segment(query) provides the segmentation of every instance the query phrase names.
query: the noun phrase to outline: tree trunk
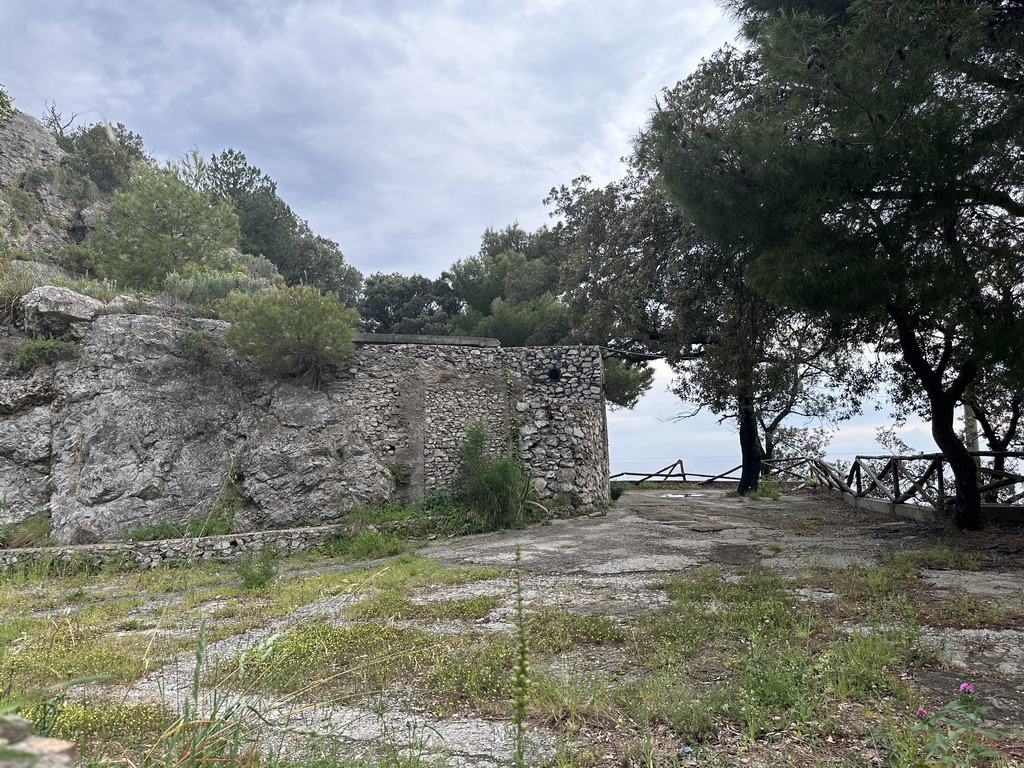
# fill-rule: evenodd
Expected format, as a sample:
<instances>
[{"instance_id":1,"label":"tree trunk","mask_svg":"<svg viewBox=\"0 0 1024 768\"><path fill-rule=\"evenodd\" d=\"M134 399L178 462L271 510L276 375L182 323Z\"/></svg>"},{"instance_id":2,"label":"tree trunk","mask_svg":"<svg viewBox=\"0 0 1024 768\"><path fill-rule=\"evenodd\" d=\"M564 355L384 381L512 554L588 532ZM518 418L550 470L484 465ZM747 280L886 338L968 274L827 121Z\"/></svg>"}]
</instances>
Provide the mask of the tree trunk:
<instances>
[{"instance_id":1,"label":"tree trunk","mask_svg":"<svg viewBox=\"0 0 1024 768\"><path fill-rule=\"evenodd\" d=\"M743 394L738 397L739 410L738 417L742 464L740 482L737 491L741 496L757 490L763 456L763 451L758 434L758 424L752 398L749 394Z\"/></svg>"},{"instance_id":2,"label":"tree trunk","mask_svg":"<svg viewBox=\"0 0 1024 768\"><path fill-rule=\"evenodd\" d=\"M947 396L931 402L932 437L948 462L955 478L955 493L953 515L953 521L957 528L963 530L981 530L981 496L978 486L978 469L974 459L959 438L954 427L954 404Z\"/></svg>"},{"instance_id":3,"label":"tree trunk","mask_svg":"<svg viewBox=\"0 0 1024 768\"><path fill-rule=\"evenodd\" d=\"M775 451L774 430L766 429L764 435L765 437L763 445L761 464L761 476L767 476L770 471L770 465L764 462L769 461L774 458Z\"/></svg>"},{"instance_id":4,"label":"tree trunk","mask_svg":"<svg viewBox=\"0 0 1024 768\"><path fill-rule=\"evenodd\" d=\"M976 360L968 359L960 363L956 378L946 384L944 376L948 369L953 342L948 339L942 357L933 369L926 358L920 342L905 314L895 307L889 307L889 314L895 323L904 359L917 376L930 403L932 434L936 444L950 465L955 481L955 496L953 502L953 523L961 530L981 530L981 497L978 487L978 468L969 452L956 433L954 426L955 407L968 387L979 374Z\"/></svg>"}]
</instances>

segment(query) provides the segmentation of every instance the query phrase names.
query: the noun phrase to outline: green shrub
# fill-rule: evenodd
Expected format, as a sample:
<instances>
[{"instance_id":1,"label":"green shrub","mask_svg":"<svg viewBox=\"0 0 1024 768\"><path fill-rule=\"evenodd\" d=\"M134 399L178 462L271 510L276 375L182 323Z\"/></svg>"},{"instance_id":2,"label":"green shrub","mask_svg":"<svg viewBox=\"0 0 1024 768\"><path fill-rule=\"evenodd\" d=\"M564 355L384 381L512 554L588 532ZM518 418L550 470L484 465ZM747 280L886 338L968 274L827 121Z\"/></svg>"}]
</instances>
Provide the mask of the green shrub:
<instances>
[{"instance_id":1,"label":"green shrub","mask_svg":"<svg viewBox=\"0 0 1024 768\"><path fill-rule=\"evenodd\" d=\"M19 368L24 371L30 371L40 365L53 363L57 360L73 357L77 352L77 344L72 341L47 337L40 337L27 340L20 345L16 357L16 362Z\"/></svg>"},{"instance_id":2,"label":"green shrub","mask_svg":"<svg viewBox=\"0 0 1024 768\"><path fill-rule=\"evenodd\" d=\"M168 274L164 281L164 291L177 300L191 304L205 314L216 315L216 303L230 295L232 292L247 295L265 293L273 288L273 280L265 278L252 276L246 271L239 269L209 269L199 267Z\"/></svg>"},{"instance_id":3,"label":"green shrub","mask_svg":"<svg viewBox=\"0 0 1024 768\"><path fill-rule=\"evenodd\" d=\"M244 589L251 591L263 590L270 586L277 578L276 558L277 554L272 545L264 545L258 552L250 552L235 560L234 569L241 580Z\"/></svg>"},{"instance_id":4,"label":"green shrub","mask_svg":"<svg viewBox=\"0 0 1024 768\"><path fill-rule=\"evenodd\" d=\"M337 538L328 545L329 552L353 561L374 559L392 556L403 552L405 547L397 535L390 533L383 533L375 530L365 529L352 536L344 535Z\"/></svg>"},{"instance_id":5,"label":"green shrub","mask_svg":"<svg viewBox=\"0 0 1024 768\"><path fill-rule=\"evenodd\" d=\"M613 502L619 499L628 488L630 483L616 481L611 483L610 490L610 498Z\"/></svg>"},{"instance_id":6,"label":"green shrub","mask_svg":"<svg viewBox=\"0 0 1024 768\"><path fill-rule=\"evenodd\" d=\"M23 221L36 221L41 218L42 214L41 208L38 200L30 193L19 187L13 186L7 191L7 200L16 215Z\"/></svg>"},{"instance_id":7,"label":"green shrub","mask_svg":"<svg viewBox=\"0 0 1024 768\"><path fill-rule=\"evenodd\" d=\"M212 333L204 329L194 329L190 328L185 331L182 337L181 344L186 363L186 367L191 373L196 374L215 366L219 361L221 356L221 349Z\"/></svg>"},{"instance_id":8,"label":"green shrub","mask_svg":"<svg viewBox=\"0 0 1024 768\"><path fill-rule=\"evenodd\" d=\"M533 498L535 491L517 459L508 455L495 457L488 449L492 439L487 427L479 421L467 430L465 439L459 449L458 459L460 487L464 503L480 520L487 530L522 527L527 519L527 513L531 508L544 510Z\"/></svg>"},{"instance_id":9,"label":"green shrub","mask_svg":"<svg viewBox=\"0 0 1024 768\"><path fill-rule=\"evenodd\" d=\"M282 288L264 295L246 295L233 293L220 303L221 314L233 323L226 333L227 344L237 353L251 357L256 364L275 375L298 379L304 384L318 389L322 387L329 372L344 361L354 349L353 325L358 317L355 311L342 305L334 294L321 295L316 289L305 285Z\"/></svg>"},{"instance_id":10,"label":"green shrub","mask_svg":"<svg viewBox=\"0 0 1024 768\"><path fill-rule=\"evenodd\" d=\"M0 324L11 324L15 321L19 299L37 286L33 276L26 270L9 268L14 257L10 256L0 262Z\"/></svg>"},{"instance_id":11,"label":"green shrub","mask_svg":"<svg viewBox=\"0 0 1024 768\"><path fill-rule=\"evenodd\" d=\"M83 247L75 249L75 259L85 265L93 264L98 274L126 286L144 289L158 288L169 273L182 270L188 265L216 265L224 261L224 252L238 245L238 220L229 202L221 201L211 205L207 195L189 187L177 177L173 169L160 169L144 164L134 166L131 180L126 188L115 191L111 200L108 215L100 220Z\"/></svg>"}]
</instances>

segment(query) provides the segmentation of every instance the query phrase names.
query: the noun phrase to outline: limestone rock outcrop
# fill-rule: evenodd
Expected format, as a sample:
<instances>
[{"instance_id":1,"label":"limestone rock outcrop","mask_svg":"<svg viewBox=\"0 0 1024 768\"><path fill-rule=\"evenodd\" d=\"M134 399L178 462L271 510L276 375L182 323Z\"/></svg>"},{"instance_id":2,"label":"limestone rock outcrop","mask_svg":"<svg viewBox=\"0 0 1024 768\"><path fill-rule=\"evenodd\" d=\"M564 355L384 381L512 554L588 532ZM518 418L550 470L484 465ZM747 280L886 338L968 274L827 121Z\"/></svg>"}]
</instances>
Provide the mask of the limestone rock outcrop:
<instances>
[{"instance_id":1,"label":"limestone rock outcrop","mask_svg":"<svg viewBox=\"0 0 1024 768\"><path fill-rule=\"evenodd\" d=\"M123 302L100 303L63 288L40 288L24 297L19 327L0 326L0 524L44 513L51 517L55 543L78 544L115 540L144 525L224 515L246 530L337 522L349 508L450 485L456 477L458 448L467 427L483 420L508 450L516 450L543 497L567 493L580 503L590 504L607 499L608 469L600 352L593 348L503 349L492 344L458 346L446 342L373 344L364 339L346 367L320 392L268 376L229 349L224 341L225 322L124 312ZM14 363L20 343L38 333L77 337L77 355L23 373ZM205 351L196 355L197 339Z\"/></svg>"},{"instance_id":2,"label":"limestone rock outcrop","mask_svg":"<svg viewBox=\"0 0 1024 768\"><path fill-rule=\"evenodd\" d=\"M104 309L104 303L64 287L42 286L34 289L20 299L19 308L22 327L31 336L69 337L79 339L89 330L91 321Z\"/></svg>"},{"instance_id":3,"label":"limestone rock outcrop","mask_svg":"<svg viewBox=\"0 0 1024 768\"><path fill-rule=\"evenodd\" d=\"M93 225L98 212L88 207L94 203L81 194L80 183L69 183L70 175L65 173L67 157L50 132L34 117L18 112L10 119L0 123L0 228L11 235L16 229L18 250L25 253L44 253L81 239Z\"/></svg>"}]
</instances>

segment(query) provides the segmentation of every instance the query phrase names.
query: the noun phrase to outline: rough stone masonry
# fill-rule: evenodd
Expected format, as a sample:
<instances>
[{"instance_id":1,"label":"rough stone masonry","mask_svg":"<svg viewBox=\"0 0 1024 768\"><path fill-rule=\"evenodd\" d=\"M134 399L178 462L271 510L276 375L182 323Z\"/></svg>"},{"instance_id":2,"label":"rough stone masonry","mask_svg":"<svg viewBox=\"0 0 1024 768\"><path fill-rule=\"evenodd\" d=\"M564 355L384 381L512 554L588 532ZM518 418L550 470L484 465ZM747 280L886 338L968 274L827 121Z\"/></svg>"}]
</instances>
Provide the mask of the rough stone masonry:
<instances>
[{"instance_id":1,"label":"rough stone masonry","mask_svg":"<svg viewBox=\"0 0 1024 768\"><path fill-rule=\"evenodd\" d=\"M230 350L223 341L224 322L177 316L158 306L119 299L104 304L64 288L43 287L22 297L16 325L0 326L0 522L16 522L43 511L52 517L54 541L62 544L116 540L134 528L163 521L180 522L203 515L226 493L237 501L242 525L256 529L336 522L350 507L398 498L417 499L429 490L450 487L457 473L457 450L469 425L483 420L496 438L494 449L516 453L542 499L567 493L577 505L600 503L608 498L608 462L602 361L594 347L501 348L494 340L361 336L346 368L320 392L269 377ZM78 356L22 374L14 363L17 349L27 337L69 334L78 340Z\"/></svg>"}]
</instances>

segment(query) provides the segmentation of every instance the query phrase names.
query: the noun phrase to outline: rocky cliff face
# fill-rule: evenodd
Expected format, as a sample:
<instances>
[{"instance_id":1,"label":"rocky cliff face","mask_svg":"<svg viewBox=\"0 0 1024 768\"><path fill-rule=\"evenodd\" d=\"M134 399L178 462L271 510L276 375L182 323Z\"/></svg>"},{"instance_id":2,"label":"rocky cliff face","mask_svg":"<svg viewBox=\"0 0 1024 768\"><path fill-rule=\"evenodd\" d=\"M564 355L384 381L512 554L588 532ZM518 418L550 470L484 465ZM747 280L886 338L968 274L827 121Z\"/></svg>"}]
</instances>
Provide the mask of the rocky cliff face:
<instances>
[{"instance_id":1,"label":"rocky cliff face","mask_svg":"<svg viewBox=\"0 0 1024 768\"><path fill-rule=\"evenodd\" d=\"M344 411L332 406L330 396L264 377L222 345L223 323L139 314L96 314L82 334L77 358L43 366L24 376L13 365L17 348L28 336L8 326L0 339L0 466L3 475L0 517L8 522L45 509L51 514L55 540L66 544L114 539L135 528L162 521L182 522L228 509L244 527L273 527L332 521L354 504L386 499L395 489L390 473L346 422ZM40 288L24 298L25 317L46 318L52 331L63 315L69 324L82 323L80 310L54 309L55 295L67 289ZM210 341L212 353L200 370L182 342L190 332Z\"/></svg>"},{"instance_id":2,"label":"rocky cliff face","mask_svg":"<svg viewBox=\"0 0 1024 768\"><path fill-rule=\"evenodd\" d=\"M354 505L382 501L411 488L414 494L452 483L458 447L467 426L480 420L516 448L541 495L569 494L585 505L607 498L608 478L600 354L591 348L510 349L443 344L364 344L323 393L269 378L225 347L222 322L147 314L144 306L126 314L124 301L98 302L63 288L37 288L22 299L17 326L0 327L0 522L16 521L41 512L51 516L57 543L85 543L116 539L135 528L164 521L180 523L213 514L234 514L240 526L252 529L333 522ZM78 356L22 373L14 363L18 349L32 333L78 337Z\"/></svg>"},{"instance_id":3,"label":"rocky cliff face","mask_svg":"<svg viewBox=\"0 0 1024 768\"><path fill-rule=\"evenodd\" d=\"M37 119L19 112L11 119L0 123L0 230L14 241L18 251L25 253L44 253L81 239L91 227L98 210L83 195L81 180L66 171L66 153L59 148L53 136Z\"/></svg>"}]
</instances>

